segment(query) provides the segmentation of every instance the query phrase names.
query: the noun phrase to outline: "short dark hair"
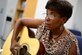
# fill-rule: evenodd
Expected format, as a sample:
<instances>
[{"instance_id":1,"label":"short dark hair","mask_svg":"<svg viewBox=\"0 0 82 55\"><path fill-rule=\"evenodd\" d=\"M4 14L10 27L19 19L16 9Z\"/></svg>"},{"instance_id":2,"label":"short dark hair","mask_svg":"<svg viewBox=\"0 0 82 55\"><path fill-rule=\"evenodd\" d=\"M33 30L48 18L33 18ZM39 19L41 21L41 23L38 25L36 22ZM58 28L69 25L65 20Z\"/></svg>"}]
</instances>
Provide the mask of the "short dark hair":
<instances>
[{"instance_id":1,"label":"short dark hair","mask_svg":"<svg viewBox=\"0 0 82 55\"><path fill-rule=\"evenodd\" d=\"M47 9L54 10L52 11L57 11L60 15L62 17L67 17L68 20L72 15L72 12L73 8L72 4L65 0L48 0L48 1L45 7Z\"/></svg>"}]
</instances>

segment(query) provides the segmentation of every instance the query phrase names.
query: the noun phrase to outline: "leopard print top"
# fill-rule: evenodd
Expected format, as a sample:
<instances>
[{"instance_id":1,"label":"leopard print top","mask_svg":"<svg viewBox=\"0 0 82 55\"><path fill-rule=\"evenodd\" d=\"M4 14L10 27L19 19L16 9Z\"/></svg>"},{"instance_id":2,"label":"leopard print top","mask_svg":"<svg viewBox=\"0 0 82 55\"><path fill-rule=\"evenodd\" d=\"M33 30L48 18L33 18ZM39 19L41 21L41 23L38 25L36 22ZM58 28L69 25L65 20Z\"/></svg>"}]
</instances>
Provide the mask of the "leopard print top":
<instances>
[{"instance_id":1,"label":"leopard print top","mask_svg":"<svg viewBox=\"0 0 82 55\"><path fill-rule=\"evenodd\" d=\"M75 42L77 47L77 55L80 55L78 45L77 39L75 38L73 34L70 33L66 35L62 38L56 42L54 38L53 37L50 41L49 38L50 31L45 29L45 23L43 23L38 29L35 37L39 39L43 44L45 48L45 52L46 51L44 55L69 55L69 49L73 42Z\"/></svg>"}]
</instances>

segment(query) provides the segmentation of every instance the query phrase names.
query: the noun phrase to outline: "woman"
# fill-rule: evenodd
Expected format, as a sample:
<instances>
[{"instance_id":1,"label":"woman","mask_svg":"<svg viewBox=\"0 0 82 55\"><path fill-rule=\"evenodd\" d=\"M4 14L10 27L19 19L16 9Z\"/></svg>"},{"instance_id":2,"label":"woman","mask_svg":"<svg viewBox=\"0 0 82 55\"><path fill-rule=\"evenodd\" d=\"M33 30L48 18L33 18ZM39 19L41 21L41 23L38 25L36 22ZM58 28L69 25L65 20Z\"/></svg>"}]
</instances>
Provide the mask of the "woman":
<instances>
[{"instance_id":1,"label":"woman","mask_svg":"<svg viewBox=\"0 0 82 55\"><path fill-rule=\"evenodd\" d=\"M25 25L26 26L29 28L38 28L37 32L35 36L35 37L39 39L40 43L40 47L41 46L37 54L38 55L80 55L78 46L78 42L74 35L67 29L64 27L64 25L68 20L71 16L72 14L72 6L68 1L64 0L49 0L46 5L45 7L46 9L46 15L45 20L37 19L28 19L30 18L26 19L22 19L18 20L15 26L11 42L11 51L14 55L15 53L15 47L19 47L18 43L16 42L16 38L18 34L22 29Z\"/></svg>"}]
</instances>

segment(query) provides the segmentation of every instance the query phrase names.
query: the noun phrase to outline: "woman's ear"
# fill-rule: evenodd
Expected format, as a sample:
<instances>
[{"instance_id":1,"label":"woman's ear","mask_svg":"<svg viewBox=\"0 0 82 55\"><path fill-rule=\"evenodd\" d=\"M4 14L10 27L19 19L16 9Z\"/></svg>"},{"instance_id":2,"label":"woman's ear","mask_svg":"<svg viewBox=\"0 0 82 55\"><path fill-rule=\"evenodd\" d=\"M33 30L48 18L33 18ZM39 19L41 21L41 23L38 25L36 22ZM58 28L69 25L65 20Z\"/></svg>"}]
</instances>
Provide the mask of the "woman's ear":
<instances>
[{"instance_id":1,"label":"woman's ear","mask_svg":"<svg viewBox=\"0 0 82 55\"><path fill-rule=\"evenodd\" d=\"M62 17L62 20L63 24L66 23L67 19L67 17Z\"/></svg>"}]
</instances>

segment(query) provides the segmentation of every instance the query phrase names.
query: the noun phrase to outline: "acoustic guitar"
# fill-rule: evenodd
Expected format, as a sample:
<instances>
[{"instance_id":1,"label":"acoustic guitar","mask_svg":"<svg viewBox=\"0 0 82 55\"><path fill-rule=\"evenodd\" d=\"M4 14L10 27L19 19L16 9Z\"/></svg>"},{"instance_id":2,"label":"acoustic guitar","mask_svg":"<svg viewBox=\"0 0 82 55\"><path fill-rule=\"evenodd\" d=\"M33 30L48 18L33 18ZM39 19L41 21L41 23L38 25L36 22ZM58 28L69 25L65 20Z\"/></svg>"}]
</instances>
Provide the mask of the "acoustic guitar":
<instances>
[{"instance_id":1,"label":"acoustic guitar","mask_svg":"<svg viewBox=\"0 0 82 55\"><path fill-rule=\"evenodd\" d=\"M20 37L18 37L18 40L17 40L21 47L16 49L17 50L17 54L15 55L37 55L39 49L40 43L39 45L39 40L34 38L30 38L28 34L28 31L26 27L24 27L23 31ZM11 40L13 32L13 30L12 30L5 42L3 46L3 48L2 55L12 55L11 51L10 50Z\"/></svg>"}]
</instances>

